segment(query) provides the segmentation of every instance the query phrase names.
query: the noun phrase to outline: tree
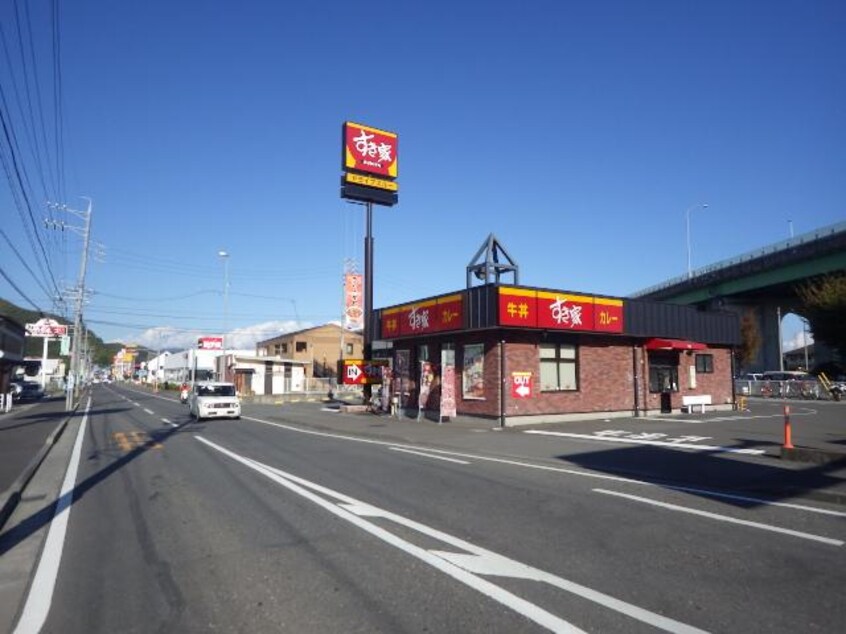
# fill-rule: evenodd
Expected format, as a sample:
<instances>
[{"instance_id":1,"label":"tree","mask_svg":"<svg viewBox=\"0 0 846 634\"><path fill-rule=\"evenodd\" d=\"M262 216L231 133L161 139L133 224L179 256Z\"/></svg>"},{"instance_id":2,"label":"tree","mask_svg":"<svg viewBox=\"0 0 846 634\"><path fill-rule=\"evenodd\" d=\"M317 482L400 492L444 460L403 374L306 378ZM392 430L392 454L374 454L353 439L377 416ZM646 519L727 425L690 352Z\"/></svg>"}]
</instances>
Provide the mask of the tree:
<instances>
[{"instance_id":1,"label":"tree","mask_svg":"<svg viewBox=\"0 0 846 634\"><path fill-rule=\"evenodd\" d=\"M825 344L838 352L842 358L846 358L846 304L846 273L837 273L820 278L797 287L796 291L803 305L801 310L808 320L815 341Z\"/></svg>"},{"instance_id":2,"label":"tree","mask_svg":"<svg viewBox=\"0 0 846 634\"><path fill-rule=\"evenodd\" d=\"M762 338L754 312L749 310L742 315L740 328L741 334L741 343L737 353L737 360L741 368L747 369L754 361L757 357L762 343Z\"/></svg>"}]
</instances>

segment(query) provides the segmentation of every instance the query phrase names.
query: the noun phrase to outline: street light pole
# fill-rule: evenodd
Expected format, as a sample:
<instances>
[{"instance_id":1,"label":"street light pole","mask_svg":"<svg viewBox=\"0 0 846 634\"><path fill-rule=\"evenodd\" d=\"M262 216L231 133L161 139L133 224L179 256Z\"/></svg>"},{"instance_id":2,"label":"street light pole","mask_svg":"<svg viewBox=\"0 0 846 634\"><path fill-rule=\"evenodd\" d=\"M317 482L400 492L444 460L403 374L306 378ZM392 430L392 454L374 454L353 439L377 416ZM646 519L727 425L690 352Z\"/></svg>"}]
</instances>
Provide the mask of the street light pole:
<instances>
[{"instance_id":1,"label":"street light pole","mask_svg":"<svg viewBox=\"0 0 846 634\"><path fill-rule=\"evenodd\" d=\"M691 241L690 230L690 212L695 209L700 208L705 209L709 207L707 203L701 203L692 206L687 209L685 213L686 217L686 232L687 254L687 275L688 279L692 279Z\"/></svg>"},{"instance_id":2,"label":"street light pole","mask_svg":"<svg viewBox=\"0 0 846 634\"><path fill-rule=\"evenodd\" d=\"M226 364L227 363L226 356L227 351L226 340L226 332L228 328L228 302L229 280L228 268L229 254L226 250L220 250L217 255L223 260L224 266L224 315L222 344L223 350L223 370L221 379L225 381L227 379Z\"/></svg>"}]
</instances>

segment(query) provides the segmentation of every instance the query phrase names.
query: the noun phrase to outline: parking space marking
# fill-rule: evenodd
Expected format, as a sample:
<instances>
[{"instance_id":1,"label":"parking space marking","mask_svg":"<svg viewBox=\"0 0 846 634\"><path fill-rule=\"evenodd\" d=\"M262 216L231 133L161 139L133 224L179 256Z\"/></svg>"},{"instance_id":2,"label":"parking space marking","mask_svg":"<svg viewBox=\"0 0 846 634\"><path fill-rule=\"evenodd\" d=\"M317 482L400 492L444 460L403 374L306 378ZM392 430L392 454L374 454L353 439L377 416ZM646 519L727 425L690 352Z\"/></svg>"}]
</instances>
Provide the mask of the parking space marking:
<instances>
[{"instance_id":1,"label":"parking space marking","mask_svg":"<svg viewBox=\"0 0 846 634\"><path fill-rule=\"evenodd\" d=\"M701 445L689 443L654 440L629 437L617 437L574 433L537 430L527 430L523 433L590 440L601 442L607 442L627 444L635 444L678 449L686 449L714 453L732 453L750 455L763 455L766 450L752 449L742 449L711 445Z\"/></svg>"},{"instance_id":2,"label":"parking space marking","mask_svg":"<svg viewBox=\"0 0 846 634\"><path fill-rule=\"evenodd\" d=\"M663 508L695 515L729 523L737 524L806 539L839 547L844 545L843 541L803 532L782 528L767 524L738 519L727 516L650 499L620 492L594 488L594 492L623 498L644 503Z\"/></svg>"}]
</instances>

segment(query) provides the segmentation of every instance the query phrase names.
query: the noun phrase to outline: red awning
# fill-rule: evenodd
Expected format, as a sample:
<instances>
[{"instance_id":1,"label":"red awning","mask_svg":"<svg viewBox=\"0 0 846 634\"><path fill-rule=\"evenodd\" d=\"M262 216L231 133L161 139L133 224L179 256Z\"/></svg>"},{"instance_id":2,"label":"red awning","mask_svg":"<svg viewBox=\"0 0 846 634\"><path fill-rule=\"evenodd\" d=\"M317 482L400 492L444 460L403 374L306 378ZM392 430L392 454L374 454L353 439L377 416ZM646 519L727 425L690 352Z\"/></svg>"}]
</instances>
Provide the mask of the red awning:
<instances>
[{"instance_id":1,"label":"red awning","mask_svg":"<svg viewBox=\"0 0 846 634\"><path fill-rule=\"evenodd\" d=\"M659 338L653 338L646 341L644 348L647 350L703 350L707 348L706 344L690 341Z\"/></svg>"}]
</instances>

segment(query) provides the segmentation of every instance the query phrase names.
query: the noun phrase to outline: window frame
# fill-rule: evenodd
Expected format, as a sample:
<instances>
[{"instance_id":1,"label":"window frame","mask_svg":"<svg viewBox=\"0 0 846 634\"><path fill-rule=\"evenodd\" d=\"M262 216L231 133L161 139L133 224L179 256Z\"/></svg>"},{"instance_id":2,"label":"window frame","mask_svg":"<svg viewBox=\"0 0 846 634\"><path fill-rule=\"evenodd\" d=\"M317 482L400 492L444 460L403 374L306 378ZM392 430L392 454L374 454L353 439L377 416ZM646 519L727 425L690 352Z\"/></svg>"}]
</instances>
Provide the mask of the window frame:
<instances>
[{"instance_id":1,"label":"window frame","mask_svg":"<svg viewBox=\"0 0 846 634\"><path fill-rule=\"evenodd\" d=\"M695 354L694 365L697 373L706 374L710 374L714 373L714 355L709 353L704 353L702 354ZM702 365L700 368L700 360L702 360Z\"/></svg>"},{"instance_id":2,"label":"window frame","mask_svg":"<svg viewBox=\"0 0 846 634\"><path fill-rule=\"evenodd\" d=\"M543 393L580 392L580 361L579 346L573 343L551 342L546 342L538 344L538 354L540 391ZM549 367L555 365L556 387L544 387L544 366ZM562 387L562 367L572 367L574 382L574 387ZM554 348L554 355L550 357L544 357L541 350ZM572 353L572 357L562 355L562 349Z\"/></svg>"}]
</instances>

